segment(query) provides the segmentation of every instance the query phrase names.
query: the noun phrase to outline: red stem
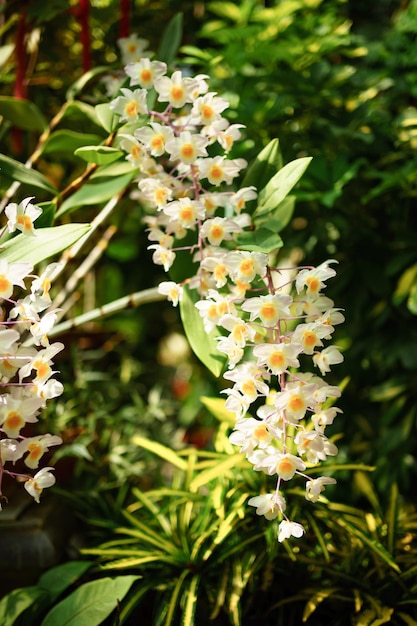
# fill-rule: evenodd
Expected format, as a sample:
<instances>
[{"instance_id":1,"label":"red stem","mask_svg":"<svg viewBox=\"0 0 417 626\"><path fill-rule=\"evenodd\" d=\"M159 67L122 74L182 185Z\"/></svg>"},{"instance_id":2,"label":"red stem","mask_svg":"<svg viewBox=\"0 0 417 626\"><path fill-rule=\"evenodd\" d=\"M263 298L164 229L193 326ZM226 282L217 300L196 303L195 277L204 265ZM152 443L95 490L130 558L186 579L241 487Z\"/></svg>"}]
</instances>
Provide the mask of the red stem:
<instances>
[{"instance_id":1,"label":"red stem","mask_svg":"<svg viewBox=\"0 0 417 626\"><path fill-rule=\"evenodd\" d=\"M130 0L120 0L120 13L119 36L121 38L125 38L129 36L130 32Z\"/></svg>"},{"instance_id":2,"label":"red stem","mask_svg":"<svg viewBox=\"0 0 417 626\"><path fill-rule=\"evenodd\" d=\"M90 5L89 0L79 0L79 9L77 17L79 18L81 29L81 33L80 37L82 45L82 64L84 73L90 70L92 66L90 31L89 21L90 15Z\"/></svg>"}]
</instances>

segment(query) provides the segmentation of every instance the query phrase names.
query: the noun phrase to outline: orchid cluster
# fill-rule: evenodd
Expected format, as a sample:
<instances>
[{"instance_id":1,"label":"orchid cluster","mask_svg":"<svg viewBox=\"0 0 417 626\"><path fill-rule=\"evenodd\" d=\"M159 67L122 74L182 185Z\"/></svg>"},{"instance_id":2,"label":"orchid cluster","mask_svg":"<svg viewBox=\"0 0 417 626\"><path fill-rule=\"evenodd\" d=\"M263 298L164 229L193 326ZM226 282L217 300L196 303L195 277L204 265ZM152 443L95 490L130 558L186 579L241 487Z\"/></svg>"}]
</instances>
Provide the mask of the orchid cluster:
<instances>
[{"instance_id":1,"label":"orchid cluster","mask_svg":"<svg viewBox=\"0 0 417 626\"><path fill-rule=\"evenodd\" d=\"M333 365L341 362L343 357L338 348L324 343L330 340L335 326L343 321L343 314L323 292L327 280L335 275L331 259L318 267L296 268L291 280L281 280L282 272L270 266L271 254L239 244L239 236L253 224L245 204L258 198L255 186L232 189L233 182L247 163L241 158L230 158L230 150L241 135L242 124L231 124L222 114L229 106L228 102L209 89L206 75L186 76L178 69L168 76L166 63L150 59L149 55L129 61L124 68L129 82L109 106L125 125L119 133L122 148L133 165L139 168L138 185L140 199L151 208L145 219L154 262L169 273L179 254L187 255L187 278L179 281L169 280L161 282L159 289L176 307L186 289L198 291L200 300L195 305L208 333L216 332L217 350L227 358L228 369L223 377L233 385L223 391L227 395L226 408L235 414L236 424L229 440L239 447L256 470L277 478L274 491L251 498L248 503L268 519L280 518L278 540L301 536L305 528L287 517L283 487L297 475L305 480L305 499L315 503L326 485L336 482L330 477L311 478L307 470L337 453L337 447L325 436L325 429L341 410L332 404L340 394L339 388L326 384L323 378ZM303 373L298 370L309 361L313 363L313 372Z\"/></svg>"},{"instance_id":2,"label":"orchid cluster","mask_svg":"<svg viewBox=\"0 0 417 626\"><path fill-rule=\"evenodd\" d=\"M32 264L24 262L8 262L5 256L0 261L0 307L2 320L0 324L0 507L2 499L6 499L2 492L3 477L7 476L24 483L24 487L38 504L44 488L52 486L55 482L52 466L38 469L40 459L52 447L62 443L61 438L52 434L29 435L31 424L38 422L38 415L48 400L62 394L63 385L54 378L53 359L64 347L62 343L49 343L48 335L56 320L56 311L51 310L50 278L57 264L49 264L40 276L34 275ZM36 237L33 223L43 211L32 203L32 198L27 198L18 203L10 203L4 211L8 219L4 232L12 233L18 231L29 237ZM23 297L16 298L16 291L23 292ZM37 470L34 475L30 471Z\"/></svg>"}]
</instances>

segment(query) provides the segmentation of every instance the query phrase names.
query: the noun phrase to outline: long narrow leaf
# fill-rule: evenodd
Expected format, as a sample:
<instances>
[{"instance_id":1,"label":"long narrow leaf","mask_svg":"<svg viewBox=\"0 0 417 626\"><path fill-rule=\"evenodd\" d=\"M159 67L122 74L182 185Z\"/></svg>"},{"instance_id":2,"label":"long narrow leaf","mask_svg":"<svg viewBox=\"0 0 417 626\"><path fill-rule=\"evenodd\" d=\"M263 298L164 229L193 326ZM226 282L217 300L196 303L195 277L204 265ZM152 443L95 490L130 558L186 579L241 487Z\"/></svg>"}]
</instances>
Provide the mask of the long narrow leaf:
<instances>
[{"instance_id":1,"label":"long narrow leaf","mask_svg":"<svg viewBox=\"0 0 417 626\"><path fill-rule=\"evenodd\" d=\"M47 178L37 171L26 167L21 163L3 154L0 154L0 169L1 175L3 175L10 179L31 187L42 189L54 195L58 192L56 189Z\"/></svg>"}]
</instances>

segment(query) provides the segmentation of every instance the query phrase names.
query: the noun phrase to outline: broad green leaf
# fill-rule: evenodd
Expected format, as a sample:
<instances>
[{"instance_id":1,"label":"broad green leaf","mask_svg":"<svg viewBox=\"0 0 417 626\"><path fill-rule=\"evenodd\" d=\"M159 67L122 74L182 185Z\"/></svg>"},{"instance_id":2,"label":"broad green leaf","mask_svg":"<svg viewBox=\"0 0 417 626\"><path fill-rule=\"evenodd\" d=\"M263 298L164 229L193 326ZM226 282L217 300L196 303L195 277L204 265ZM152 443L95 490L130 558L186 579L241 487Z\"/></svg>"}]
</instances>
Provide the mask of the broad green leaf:
<instances>
[{"instance_id":1,"label":"broad green leaf","mask_svg":"<svg viewBox=\"0 0 417 626\"><path fill-rule=\"evenodd\" d=\"M47 178L37 171L26 167L21 163L3 154L0 154L0 176L4 175L12 181L17 181L30 187L35 187L45 190L54 195L58 192L56 189Z\"/></svg>"},{"instance_id":2,"label":"broad green leaf","mask_svg":"<svg viewBox=\"0 0 417 626\"><path fill-rule=\"evenodd\" d=\"M0 258L5 258L9 263L20 262L28 262L34 265L49 258L62 251L74 243L88 231L90 227L88 224L67 224L49 228L43 228L36 231L36 236L31 237L21 234L4 243L0 250Z\"/></svg>"},{"instance_id":3,"label":"broad green leaf","mask_svg":"<svg viewBox=\"0 0 417 626\"><path fill-rule=\"evenodd\" d=\"M110 103L103 103L95 106L95 112L98 120L101 126L109 133L113 132L117 127L119 122L119 118L110 108Z\"/></svg>"},{"instance_id":4,"label":"broad green leaf","mask_svg":"<svg viewBox=\"0 0 417 626\"><path fill-rule=\"evenodd\" d=\"M48 202L42 202L37 205L42 209L42 213L36 220L34 224L36 229L48 227L52 227L54 220L56 207L56 203L53 201Z\"/></svg>"},{"instance_id":5,"label":"broad green leaf","mask_svg":"<svg viewBox=\"0 0 417 626\"><path fill-rule=\"evenodd\" d=\"M102 125L96 113L96 107L81 101L73 101L69 102L64 111L63 118L70 118L72 121L81 120L85 121L86 119L93 123L101 129Z\"/></svg>"},{"instance_id":6,"label":"broad green leaf","mask_svg":"<svg viewBox=\"0 0 417 626\"><path fill-rule=\"evenodd\" d=\"M123 191L130 183L137 172L134 169L131 173L121 176L112 178L104 182L85 184L78 190L64 201L57 212L57 218L81 206L100 204L107 201Z\"/></svg>"},{"instance_id":7,"label":"broad green leaf","mask_svg":"<svg viewBox=\"0 0 417 626\"><path fill-rule=\"evenodd\" d=\"M33 102L9 96L0 96L0 115L14 126L26 130L32 130L41 132L45 130L48 125L46 119L38 108Z\"/></svg>"},{"instance_id":8,"label":"broad green leaf","mask_svg":"<svg viewBox=\"0 0 417 626\"><path fill-rule=\"evenodd\" d=\"M139 172L139 168L134 168L130 162L126 160L115 162L110 164L101 166L92 174L89 180L91 181L95 181L99 179L106 178L118 177L127 174L131 174L134 178Z\"/></svg>"},{"instance_id":9,"label":"broad green leaf","mask_svg":"<svg viewBox=\"0 0 417 626\"><path fill-rule=\"evenodd\" d=\"M258 155L248 168L242 183L241 187L254 186L259 190L262 190L276 173L277 171L281 169L283 164L278 139L273 139Z\"/></svg>"},{"instance_id":10,"label":"broad green leaf","mask_svg":"<svg viewBox=\"0 0 417 626\"><path fill-rule=\"evenodd\" d=\"M263 215L275 210L286 197L304 173L311 161L311 157L305 157L295 160L287 164L276 173L259 194L258 202L257 215Z\"/></svg>"},{"instance_id":11,"label":"broad green leaf","mask_svg":"<svg viewBox=\"0 0 417 626\"><path fill-rule=\"evenodd\" d=\"M47 590L51 597L51 602L55 600L60 594L77 580L91 567L93 563L89 561L76 561L74 560L54 567L48 570L42 575L38 581L38 587L42 588Z\"/></svg>"},{"instance_id":12,"label":"broad green leaf","mask_svg":"<svg viewBox=\"0 0 417 626\"><path fill-rule=\"evenodd\" d=\"M32 586L30 587L15 589L1 599L0 604L0 622L2 626L13 626L16 622L17 618L29 608L34 605L36 601L45 596L45 591L36 586Z\"/></svg>"},{"instance_id":13,"label":"broad green leaf","mask_svg":"<svg viewBox=\"0 0 417 626\"><path fill-rule=\"evenodd\" d=\"M77 148L91 144L99 145L103 139L99 135L83 133L78 132L65 129L60 129L51 134L47 141L45 143L42 149L42 154L48 154L57 152L61 153L65 153L71 156Z\"/></svg>"},{"instance_id":14,"label":"broad green leaf","mask_svg":"<svg viewBox=\"0 0 417 626\"><path fill-rule=\"evenodd\" d=\"M75 150L75 155L81 158L86 162L101 165L109 164L119 159L124 153L118 149L108 146L98 146L90 145L81 147Z\"/></svg>"},{"instance_id":15,"label":"broad green leaf","mask_svg":"<svg viewBox=\"0 0 417 626\"><path fill-rule=\"evenodd\" d=\"M161 39L157 58L169 65L173 62L177 54L179 46L181 42L183 31L183 14L180 12L175 15L170 21L164 31Z\"/></svg>"},{"instance_id":16,"label":"broad green leaf","mask_svg":"<svg viewBox=\"0 0 417 626\"><path fill-rule=\"evenodd\" d=\"M267 254L283 246L283 242L280 236L274 232L266 228L260 228L253 231L247 231L238 235L236 242L237 247L243 250L259 252Z\"/></svg>"},{"instance_id":17,"label":"broad green leaf","mask_svg":"<svg viewBox=\"0 0 417 626\"><path fill-rule=\"evenodd\" d=\"M47 615L40 626L100 626L104 621L123 599L134 582L138 580L138 576L122 576L114 578L105 578L89 582L83 585L55 606Z\"/></svg>"},{"instance_id":18,"label":"broad green leaf","mask_svg":"<svg viewBox=\"0 0 417 626\"><path fill-rule=\"evenodd\" d=\"M132 436L132 443L138 446L148 450L153 453L182 470L185 470L187 467L187 462L177 455L174 451L167 447L155 441L150 440L142 437L138 435Z\"/></svg>"},{"instance_id":19,"label":"broad green leaf","mask_svg":"<svg viewBox=\"0 0 417 626\"><path fill-rule=\"evenodd\" d=\"M192 349L196 355L214 376L219 377L223 369L226 362L226 356L222 354L218 351L215 339L220 333L215 330L207 333L204 327L203 321L195 305L198 299L198 295L195 290L190 290L185 285L180 305L180 313L185 333Z\"/></svg>"},{"instance_id":20,"label":"broad green leaf","mask_svg":"<svg viewBox=\"0 0 417 626\"><path fill-rule=\"evenodd\" d=\"M80 94L88 83L93 79L100 75L105 74L109 72L109 66L97 66L85 73L72 84L67 91L66 96L66 100L70 101L74 100L76 96Z\"/></svg>"},{"instance_id":21,"label":"broad green leaf","mask_svg":"<svg viewBox=\"0 0 417 626\"><path fill-rule=\"evenodd\" d=\"M287 196L278 206L275 210L267 214L259 216L256 209L253 214L253 222L256 228L264 226L266 228L277 233L281 232L288 224L293 214L295 206L295 196Z\"/></svg>"}]
</instances>

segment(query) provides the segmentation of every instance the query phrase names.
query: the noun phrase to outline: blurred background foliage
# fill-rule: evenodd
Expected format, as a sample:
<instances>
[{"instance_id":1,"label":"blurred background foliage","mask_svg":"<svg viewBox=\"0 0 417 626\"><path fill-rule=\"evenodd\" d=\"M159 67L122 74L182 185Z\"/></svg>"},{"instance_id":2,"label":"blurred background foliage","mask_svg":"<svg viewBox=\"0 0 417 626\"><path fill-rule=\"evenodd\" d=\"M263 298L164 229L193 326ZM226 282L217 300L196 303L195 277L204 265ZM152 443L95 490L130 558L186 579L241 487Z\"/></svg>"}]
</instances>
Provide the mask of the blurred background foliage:
<instances>
[{"instance_id":1,"label":"blurred background foliage","mask_svg":"<svg viewBox=\"0 0 417 626\"><path fill-rule=\"evenodd\" d=\"M149 40L149 49L158 51L162 31L180 10L183 15L183 37L176 61L177 68L210 75L211 89L230 99L229 120L247 126L235 154L251 161L270 140L278 136L285 163L302 155L315 157L296 190L297 201L294 216L281 234L285 243L278 262L318 264L328 258L338 259L338 277L328 286L328 295L345 310L346 322L337 332L336 341L345 351L345 363L337 367L329 382L344 380L345 388L340 404L344 412L331 428L340 450L340 462L361 462L376 468L367 478L352 471L340 472L331 500L352 507L352 516L376 515L363 532L381 532L380 542L387 540L384 514L393 516L393 484L403 526L411 518L417 467L417 235L416 194L417 164L417 0L382 0L368 4L357 0L254 0L226 1L132 0L129 4L129 30ZM212 449L217 420L201 405L200 396L217 395L220 386L188 352L177 314L168 304L153 304L120 314L62 337L68 349L60 366L66 389L65 398L50 410L48 429L62 432L67 444L56 454L63 477L69 467L73 488L116 520L132 486L152 489L165 480L163 468L154 455L133 443L138 433L179 450L188 443L200 449ZM97 68L108 67L116 73L121 64L116 40L120 37L122 2L114 0L91 0L89 17L90 39L87 57L82 36L81 1L9 0L0 4L1 68L1 97L15 95L19 64L13 50L21 16L25 12L29 38L24 60L24 97L35 103L47 121L59 112L71 86L88 70L90 81L77 92L77 101L91 106L108 99ZM162 276L151 262L143 235L143 210L130 195L124 198L113 221L116 232L98 265L83 282L73 311L81 312L86 300L97 306L158 283ZM344 544L329 552L325 547L336 528L319 508L320 524L328 524L318 549L321 555L310 580L327 578L329 587L333 583L335 555L346 555L339 570L341 587L348 583L342 568L350 568L350 582L369 566L381 582L388 561L379 552L347 558L351 548ZM62 189L85 169L79 158L52 148L42 154L36 166ZM24 162L37 146L39 128L17 128L3 118L0 130L0 151ZM103 139L103 132L74 106L57 127ZM355 622L326 612L313 623L372 624L378 612ZM403 554L415 552L414 521L398 538ZM406 583L396 581L390 589L398 602L404 602L404 583L411 590L415 575L410 573ZM74 220L89 221L96 208L83 207L74 213ZM293 575L301 581L304 569L297 560ZM309 596L305 586L295 602L303 604ZM290 620L271 623L301 623L296 609ZM390 533L387 549L395 553L395 541ZM378 586L369 574L367 593ZM400 615L389 623L413 623ZM10 183L0 175L2 195ZM377 590L382 602L386 590L381 583ZM267 597L270 588L265 581L259 583ZM283 616L279 601L275 615ZM380 558L374 571L371 561Z\"/></svg>"}]
</instances>

